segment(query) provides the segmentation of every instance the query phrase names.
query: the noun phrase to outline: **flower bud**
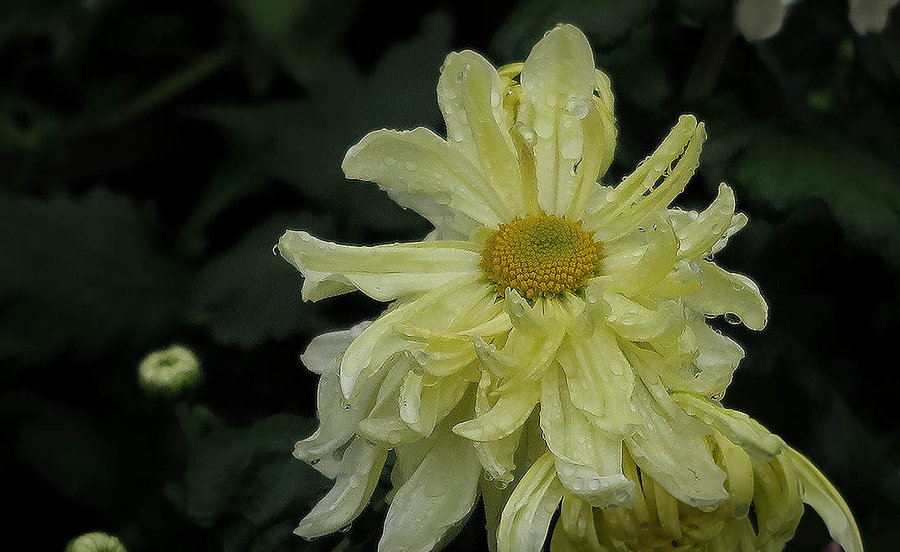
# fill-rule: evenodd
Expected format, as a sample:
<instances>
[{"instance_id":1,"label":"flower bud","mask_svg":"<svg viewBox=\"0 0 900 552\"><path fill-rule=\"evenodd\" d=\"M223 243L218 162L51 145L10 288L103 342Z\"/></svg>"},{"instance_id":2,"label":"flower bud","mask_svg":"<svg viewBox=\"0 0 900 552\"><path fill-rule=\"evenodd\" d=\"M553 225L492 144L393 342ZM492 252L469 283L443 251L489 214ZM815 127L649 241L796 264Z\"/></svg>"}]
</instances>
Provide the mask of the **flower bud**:
<instances>
[{"instance_id":1,"label":"flower bud","mask_svg":"<svg viewBox=\"0 0 900 552\"><path fill-rule=\"evenodd\" d=\"M65 548L65 552L127 552L126 548L118 538L102 532L91 532L79 536L71 540Z\"/></svg>"},{"instance_id":2,"label":"flower bud","mask_svg":"<svg viewBox=\"0 0 900 552\"><path fill-rule=\"evenodd\" d=\"M138 381L140 385L149 396L168 398L175 398L196 387L203 380L203 372L199 361L194 353L189 349L181 345L173 345L168 348L153 352L146 356L141 362L138 368Z\"/></svg>"}]
</instances>

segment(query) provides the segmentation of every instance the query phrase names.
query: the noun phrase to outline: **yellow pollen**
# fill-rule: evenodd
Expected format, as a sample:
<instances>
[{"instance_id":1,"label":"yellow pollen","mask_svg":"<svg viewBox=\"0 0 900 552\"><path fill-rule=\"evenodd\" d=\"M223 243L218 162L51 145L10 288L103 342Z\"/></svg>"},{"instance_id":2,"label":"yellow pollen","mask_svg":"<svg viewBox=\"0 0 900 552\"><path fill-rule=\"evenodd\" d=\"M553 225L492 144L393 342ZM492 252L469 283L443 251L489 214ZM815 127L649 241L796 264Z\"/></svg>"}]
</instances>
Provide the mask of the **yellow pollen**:
<instances>
[{"instance_id":1,"label":"yellow pollen","mask_svg":"<svg viewBox=\"0 0 900 552\"><path fill-rule=\"evenodd\" d=\"M483 253L481 266L487 276L497 287L498 294L502 296L507 288L512 288L528 299L554 296L566 291L575 292L597 273L601 257L601 245L593 241L593 232L583 231L581 222L572 222L556 216L542 215L513 220L510 224L503 224L487 239Z\"/></svg>"}]
</instances>

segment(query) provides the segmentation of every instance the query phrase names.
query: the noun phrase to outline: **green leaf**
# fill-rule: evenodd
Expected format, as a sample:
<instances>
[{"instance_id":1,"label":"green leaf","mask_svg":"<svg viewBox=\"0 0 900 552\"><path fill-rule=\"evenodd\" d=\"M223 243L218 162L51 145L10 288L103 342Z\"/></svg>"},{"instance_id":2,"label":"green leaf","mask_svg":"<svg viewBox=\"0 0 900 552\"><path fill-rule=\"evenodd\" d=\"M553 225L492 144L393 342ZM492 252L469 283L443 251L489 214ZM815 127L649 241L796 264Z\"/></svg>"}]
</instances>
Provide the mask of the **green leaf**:
<instances>
[{"instance_id":1,"label":"green leaf","mask_svg":"<svg viewBox=\"0 0 900 552\"><path fill-rule=\"evenodd\" d=\"M323 329L326 322L312 305L302 301L300 295L302 279L299 273L284 260L273 254L273 247L282 233L289 228L303 228L320 232L324 226L322 220L308 215L280 215L270 219L251 231L230 250L213 259L201 269L192 287L190 309L196 321L204 325L217 342L249 349L258 345L267 339L281 339L304 332L314 332Z\"/></svg>"},{"instance_id":2,"label":"green leaf","mask_svg":"<svg viewBox=\"0 0 900 552\"><path fill-rule=\"evenodd\" d=\"M58 197L49 200L9 199L0 203L0 255L5 267L0 273L0 302L4 323L0 331L0 357L38 362L64 352L95 353L121 340L143 349L153 342L177 315L185 273L183 267L165 256L150 237L158 223L147 209L139 209L127 199L98 189L81 199Z\"/></svg>"},{"instance_id":3,"label":"green leaf","mask_svg":"<svg viewBox=\"0 0 900 552\"><path fill-rule=\"evenodd\" d=\"M262 421L249 428L219 428L212 431L191 447L192 452L183 480L183 502L179 505L188 517L201 526L209 528L222 535L223 547L225 551L276 550L295 549L302 541L291 532L296 523L326 491L328 480L291 455L293 442L312 433L315 425L314 420L292 415L277 415Z\"/></svg>"},{"instance_id":4,"label":"green leaf","mask_svg":"<svg viewBox=\"0 0 900 552\"><path fill-rule=\"evenodd\" d=\"M824 129L815 129L799 134L788 133L769 125L761 125L753 131L743 153L735 162L735 184L740 187L741 195L763 203L779 211L787 211L814 197L825 202L850 239L883 258L895 268L900 268L900 169L871 154L845 137Z\"/></svg>"}]
</instances>

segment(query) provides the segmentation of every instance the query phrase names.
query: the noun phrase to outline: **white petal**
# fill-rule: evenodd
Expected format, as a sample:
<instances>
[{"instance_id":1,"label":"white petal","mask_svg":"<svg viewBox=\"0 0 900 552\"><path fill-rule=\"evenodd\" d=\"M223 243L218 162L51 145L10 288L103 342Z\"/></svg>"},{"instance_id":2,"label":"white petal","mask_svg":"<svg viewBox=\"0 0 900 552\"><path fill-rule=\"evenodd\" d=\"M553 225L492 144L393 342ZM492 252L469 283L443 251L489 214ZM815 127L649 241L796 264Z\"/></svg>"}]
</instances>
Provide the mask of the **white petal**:
<instances>
[{"instance_id":1,"label":"white petal","mask_svg":"<svg viewBox=\"0 0 900 552\"><path fill-rule=\"evenodd\" d=\"M358 289L376 300L387 301L406 295L427 291L457 278L466 277L473 281L480 277L480 253L468 242L432 241L364 247L340 245L320 240L305 232L288 230L281 236L278 245L279 253L305 276L302 292L304 300L314 301Z\"/></svg>"},{"instance_id":2,"label":"white petal","mask_svg":"<svg viewBox=\"0 0 900 552\"><path fill-rule=\"evenodd\" d=\"M787 11L787 5L792 2L783 0L738 0L735 12L735 24L743 35L750 41L764 40L778 33L782 27Z\"/></svg>"},{"instance_id":3,"label":"white petal","mask_svg":"<svg viewBox=\"0 0 900 552\"><path fill-rule=\"evenodd\" d=\"M890 12L900 1L900 0L849 0L849 17L851 24L856 32L860 34L875 33L881 32L885 26Z\"/></svg>"},{"instance_id":4,"label":"white petal","mask_svg":"<svg viewBox=\"0 0 900 552\"><path fill-rule=\"evenodd\" d=\"M436 439L433 447L427 454L418 467L396 492L387 513L383 532L378 548L379 552L428 552L434 549L450 528L464 520L472 509L477 498L481 467L470 443L452 435L445 435Z\"/></svg>"},{"instance_id":5,"label":"white petal","mask_svg":"<svg viewBox=\"0 0 900 552\"><path fill-rule=\"evenodd\" d=\"M302 363L311 371L318 374L331 373L337 373L340 366L340 359L352 341L361 334L364 329L370 325L372 321L363 321L346 330L331 332L314 337L300 357Z\"/></svg>"},{"instance_id":6,"label":"white petal","mask_svg":"<svg viewBox=\"0 0 900 552\"><path fill-rule=\"evenodd\" d=\"M342 468L333 487L326 495L299 524L294 533L309 539L335 532L348 524L360 514L370 499L379 478L387 456L387 450L362 438L356 438L345 451L341 464Z\"/></svg>"}]
</instances>

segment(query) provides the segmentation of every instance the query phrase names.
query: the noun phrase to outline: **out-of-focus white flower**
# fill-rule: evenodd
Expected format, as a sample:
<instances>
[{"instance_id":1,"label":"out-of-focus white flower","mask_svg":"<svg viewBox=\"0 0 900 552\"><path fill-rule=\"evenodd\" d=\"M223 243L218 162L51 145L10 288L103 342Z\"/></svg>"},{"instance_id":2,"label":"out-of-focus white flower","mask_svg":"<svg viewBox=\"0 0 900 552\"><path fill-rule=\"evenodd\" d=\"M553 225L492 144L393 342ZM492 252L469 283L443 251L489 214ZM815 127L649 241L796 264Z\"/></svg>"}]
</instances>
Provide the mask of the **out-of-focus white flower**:
<instances>
[{"instance_id":1,"label":"out-of-focus white flower","mask_svg":"<svg viewBox=\"0 0 900 552\"><path fill-rule=\"evenodd\" d=\"M885 27L890 10L898 4L900 0L849 0L849 17L851 24L856 32L860 34L873 33L881 32Z\"/></svg>"},{"instance_id":2,"label":"out-of-focus white flower","mask_svg":"<svg viewBox=\"0 0 900 552\"><path fill-rule=\"evenodd\" d=\"M758 41L767 39L777 34L781 30L790 5L797 0L737 0L735 11L735 25L748 41ZM854 30L860 34L881 32L885 27L890 10L898 4L900 0L849 0L849 20Z\"/></svg>"},{"instance_id":3,"label":"out-of-focus white flower","mask_svg":"<svg viewBox=\"0 0 900 552\"><path fill-rule=\"evenodd\" d=\"M780 31L787 13L788 6L797 0L738 0L735 12L735 23L737 27L747 40L756 41L768 39Z\"/></svg>"},{"instance_id":4,"label":"out-of-focus white flower","mask_svg":"<svg viewBox=\"0 0 900 552\"><path fill-rule=\"evenodd\" d=\"M102 532L91 532L79 536L70 541L66 547L64 552L127 552L126 548L118 538Z\"/></svg>"},{"instance_id":5,"label":"out-of-focus white flower","mask_svg":"<svg viewBox=\"0 0 900 552\"><path fill-rule=\"evenodd\" d=\"M138 369L138 381L140 385L148 395L169 398L173 398L196 387L203 380L203 372L199 361L194 353L186 347L181 345L173 345L168 348L153 352L146 356L141 362Z\"/></svg>"}]
</instances>

